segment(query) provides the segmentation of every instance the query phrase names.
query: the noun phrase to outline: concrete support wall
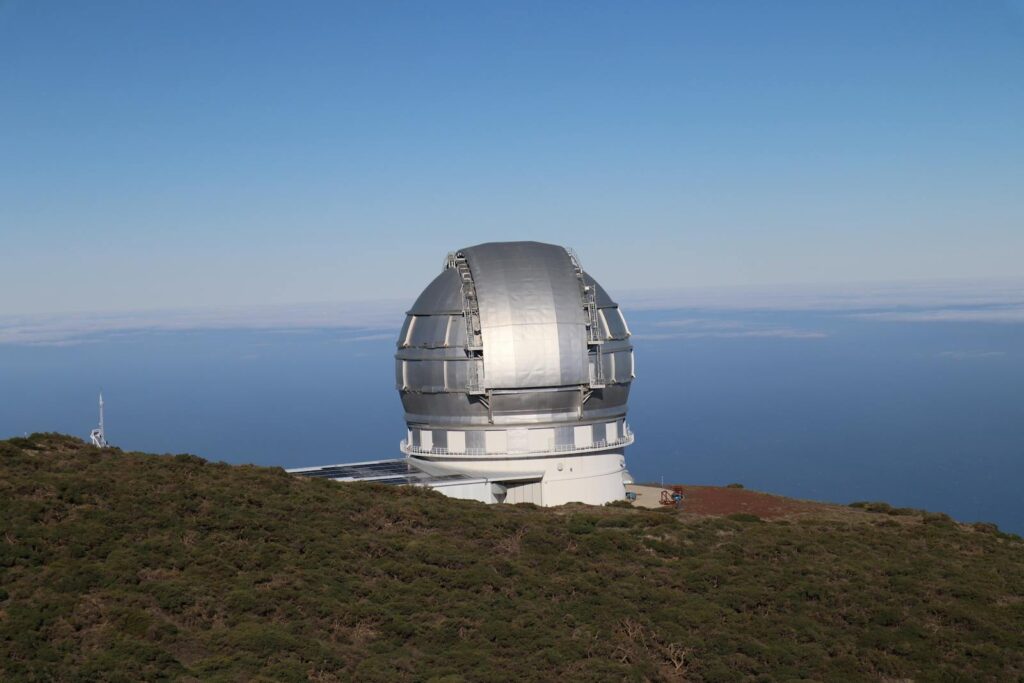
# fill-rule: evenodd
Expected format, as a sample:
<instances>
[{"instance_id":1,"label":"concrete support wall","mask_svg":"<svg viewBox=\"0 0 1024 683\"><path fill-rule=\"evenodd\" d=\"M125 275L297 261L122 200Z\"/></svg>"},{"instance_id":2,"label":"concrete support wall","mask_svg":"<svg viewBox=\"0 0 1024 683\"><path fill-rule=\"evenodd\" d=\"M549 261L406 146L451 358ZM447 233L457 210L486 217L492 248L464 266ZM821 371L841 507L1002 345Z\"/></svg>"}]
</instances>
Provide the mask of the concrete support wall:
<instances>
[{"instance_id":1,"label":"concrete support wall","mask_svg":"<svg viewBox=\"0 0 1024 683\"><path fill-rule=\"evenodd\" d=\"M429 460L413 456L409 459L416 467L436 475L457 473L482 478L506 488L505 503L527 502L545 506L554 506L574 502L598 505L624 499L623 473L625 466L624 451L620 448L583 455L568 455L564 457L462 459L458 460L437 459ZM448 495L447 487L439 486L437 490Z\"/></svg>"}]
</instances>

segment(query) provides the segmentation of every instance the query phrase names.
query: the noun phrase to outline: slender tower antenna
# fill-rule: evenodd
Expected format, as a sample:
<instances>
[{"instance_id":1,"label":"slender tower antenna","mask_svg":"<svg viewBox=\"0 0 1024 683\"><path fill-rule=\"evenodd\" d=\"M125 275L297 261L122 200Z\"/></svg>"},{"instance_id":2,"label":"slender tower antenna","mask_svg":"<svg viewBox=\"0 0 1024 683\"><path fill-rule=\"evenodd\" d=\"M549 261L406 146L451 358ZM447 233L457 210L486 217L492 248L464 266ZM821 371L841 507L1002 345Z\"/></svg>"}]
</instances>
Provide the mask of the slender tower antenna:
<instances>
[{"instance_id":1,"label":"slender tower antenna","mask_svg":"<svg viewBox=\"0 0 1024 683\"><path fill-rule=\"evenodd\" d=\"M92 430L90 434L90 439L93 445L99 448L106 448L108 444L105 438L104 419L104 404L102 390L99 394L99 424L98 428Z\"/></svg>"}]
</instances>

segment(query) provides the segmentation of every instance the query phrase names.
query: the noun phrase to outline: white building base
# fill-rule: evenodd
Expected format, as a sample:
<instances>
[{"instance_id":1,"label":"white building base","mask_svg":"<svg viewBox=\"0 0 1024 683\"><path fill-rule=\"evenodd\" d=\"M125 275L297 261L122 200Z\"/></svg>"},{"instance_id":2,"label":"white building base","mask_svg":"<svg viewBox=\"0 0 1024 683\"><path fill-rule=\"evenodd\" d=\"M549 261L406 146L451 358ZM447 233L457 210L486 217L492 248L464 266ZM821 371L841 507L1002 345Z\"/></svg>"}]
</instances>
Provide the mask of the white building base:
<instances>
[{"instance_id":1,"label":"white building base","mask_svg":"<svg viewBox=\"0 0 1024 683\"><path fill-rule=\"evenodd\" d=\"M625 482L632 480L625 468L623 448L615 447L599 451L553 455L548 453L461 457L437 454L408 454L406 458L348 463L291 469L287 471L298 476L319 478L342 482L361 482L428 487L449 497L489 503L530 503L540 506L557 506L575 502L593 505L601 505L625 498Z\"/></svg>"},{"instance_id":2,"label":"white building base","mask_svg":"<svg viewBox=\"0 0 1024 683\"><path fill-rule=\"evenodd\" d=\"M625 498L624 476L625 472L625 460L621 448L610 451L580 455L574 454L561 457L537 457L523 456L488 459L479 457L457 458L410 455L408 459L412 466L437 477L455 474L486 480L491 490L489 503L529 503L549 507L575 502L593 505L601 505ZM439 482L430 486L443 494L458 498L483 499L478 487L468 487L446 486Z\"/></svg>"}]
</instances>

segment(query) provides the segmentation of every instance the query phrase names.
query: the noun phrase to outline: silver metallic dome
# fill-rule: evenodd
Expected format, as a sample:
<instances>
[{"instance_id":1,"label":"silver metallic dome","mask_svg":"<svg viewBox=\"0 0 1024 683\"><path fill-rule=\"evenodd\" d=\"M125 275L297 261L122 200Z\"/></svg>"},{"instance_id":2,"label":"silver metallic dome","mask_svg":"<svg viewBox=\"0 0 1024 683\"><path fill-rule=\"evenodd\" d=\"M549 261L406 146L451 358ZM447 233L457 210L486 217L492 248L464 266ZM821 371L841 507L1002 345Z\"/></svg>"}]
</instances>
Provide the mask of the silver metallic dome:
<instances>
[{"instance_id":1,"label":"silver metallic dome","mask_svg":"<svg viewBox=\"0 0 1024 683\"><path fill-rule=\"evenodd\" d=\"M623 420L634 366L628 327L615 302L581 267L575 255L563 247L536 242L484 243L449 254L445 269L429 284L409 310L397 342L396 377L411 435L407 451L451 449L445 430L467 430L462 450L484 449L484 430L515 426L554 427L554 446L572 447L574 426L620 422L616 437L621 441L629 432ZM414 433L432 429L429 446ZM609 434L590 443L612 441Z\"/></svg>"}]
</instances>

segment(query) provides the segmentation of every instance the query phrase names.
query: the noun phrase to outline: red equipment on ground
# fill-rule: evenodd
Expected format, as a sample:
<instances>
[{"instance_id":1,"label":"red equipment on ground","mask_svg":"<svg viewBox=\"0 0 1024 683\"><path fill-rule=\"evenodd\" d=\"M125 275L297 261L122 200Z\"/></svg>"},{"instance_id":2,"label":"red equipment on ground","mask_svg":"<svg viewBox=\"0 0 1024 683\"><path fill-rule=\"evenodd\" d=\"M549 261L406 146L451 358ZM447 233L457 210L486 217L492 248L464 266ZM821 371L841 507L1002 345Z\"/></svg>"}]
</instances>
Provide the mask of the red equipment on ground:
<instances>
[{"instance_id":1,"label":"red equipment on ground","mask_svg":"<svg viewBox=\"0 0 1024 683\"><path fill-rule=\"evenodd\" d=\"M660 505L673 506L680 508L684 497L684 491L683 487L678 485L672 487L671 491L667 490L661 490Z\"/></svg>"}]
</instances>

